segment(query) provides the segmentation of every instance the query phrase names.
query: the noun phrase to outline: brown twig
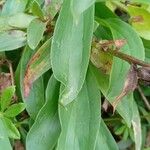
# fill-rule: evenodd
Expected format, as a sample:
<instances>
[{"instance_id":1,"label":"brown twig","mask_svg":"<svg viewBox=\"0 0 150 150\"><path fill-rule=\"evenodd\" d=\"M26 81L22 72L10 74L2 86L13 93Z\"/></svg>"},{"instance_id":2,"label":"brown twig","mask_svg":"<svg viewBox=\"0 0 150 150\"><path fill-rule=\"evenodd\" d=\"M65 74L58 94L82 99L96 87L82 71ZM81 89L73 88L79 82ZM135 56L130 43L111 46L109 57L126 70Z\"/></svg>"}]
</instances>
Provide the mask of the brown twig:
<instances>
[{"instance_id":1,"label":"brown twig","mask_svg":"<svg viewBox=\"0 0 150 150\"><path fill-rule=\"evenodd\" d=\"M140 87L141 86L138 86L138 90L146 106L149 111L150 111L150 105L142 90Z\"/></svg>"},{"instance_id":2,"label":"brown twig","mask_svg":"<svg viewBox=\"0 0 150 150\"><path fill-rule=\"evenodd\" d=\"M123 53L118 50L109 50L105 52L108 52L113 55L121 59L126 61L131 64L139 65L145 67L150 67L150 64L136 58L127 54Z\"/></svg>"}]
</instances>

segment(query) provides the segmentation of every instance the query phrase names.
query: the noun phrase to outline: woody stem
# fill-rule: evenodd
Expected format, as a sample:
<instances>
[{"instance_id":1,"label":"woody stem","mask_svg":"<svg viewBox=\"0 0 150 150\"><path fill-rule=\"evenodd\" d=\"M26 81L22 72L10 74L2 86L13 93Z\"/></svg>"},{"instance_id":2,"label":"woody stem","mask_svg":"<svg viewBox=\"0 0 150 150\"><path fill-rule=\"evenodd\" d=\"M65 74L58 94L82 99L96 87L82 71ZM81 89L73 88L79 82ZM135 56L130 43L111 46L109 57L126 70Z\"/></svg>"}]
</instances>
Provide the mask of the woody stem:
<instances>
[{"instance_id":1,"label":"woody stem","mask_svg":"<svg viewBox=\"0 0 150 150\"><path fill-rule=\"evenodd\" d=\"M136 58L127 54L121 52L117 50L109 50L105 52L108 52L113 55L121 59L126 61L131 64L139 65L145 67L150 67L150 64Z\"/></svg>"}]
</instances>

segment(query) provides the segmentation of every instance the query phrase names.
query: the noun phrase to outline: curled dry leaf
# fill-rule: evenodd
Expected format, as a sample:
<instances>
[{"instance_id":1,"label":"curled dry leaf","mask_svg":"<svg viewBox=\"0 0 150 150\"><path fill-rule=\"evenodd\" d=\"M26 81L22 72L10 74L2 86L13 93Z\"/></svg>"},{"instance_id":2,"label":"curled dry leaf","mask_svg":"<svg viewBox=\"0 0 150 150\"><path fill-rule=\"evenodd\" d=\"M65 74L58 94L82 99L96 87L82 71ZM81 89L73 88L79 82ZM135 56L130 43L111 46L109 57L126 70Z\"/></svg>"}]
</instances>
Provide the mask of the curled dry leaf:
<instances>
[{"instance_id":1,"label":"curled dry leaf","mask_svg":"<svg viewBox=\"0 0 150 150\"><path fill-rule=\"evenodd\" d=\"M101 43L99 43L101 48L105 51L110 50L115 50L113 49L117 50L116 49L118 50L123 47L126 43L126 40L124 39L119 39L117 40L103 40L99 42Z\"/></svg>"},{"instance_id":2,"label":"curled dry leaf","mask_svg":"<svg viewBox=\"0 0 150 150\"><path fill-rule=\"evenodd\" d=\"M113 57L111 54L105 52L108 50L119 50L126 42L127 41L123 39L113 40L104 40L98 41L97 39L93 39L93 45L92 47L90 59L94 66L97 67L97 68L102 70L105 74L109 74L111 70L112 65L112 61Z\"/></svg>"},{"instance_id":3,"label":"curled dry leaf","mask_svg":"<svg viewBox=\"0 0 150 150\"><path fill-rule=\"evenodd\" d=\"M103 110L104 110L106 113L109 106L111 104L105 99L102 105Z\"/></svg>"},{"instance_id":4,"label":"curled dry leaf","mask_svg":"<svg viewBox=\"0 0 150 150\"><path fill-rule=\"evenodd\" d=\"M6 66L9 70L10 73L2 72L0 72L0 94L1 92L1 91L8 87L15 84L14 83L13 71L11 62L7 60L2 58L0 61L0 68L2 66Z\"/></svg>"},{"instance_id":5,"label":"curled dry leaf","mask_svg":"<svg viewBox=\"0 0 150 150\"><path fill-rule=\"evenodd\" d=\"M112 113L113 109L112 106L107 99L105 99L102 105L102 109L103 111L108 113Z\"/></svg>"},{"instance_id":6,"label":"curled dry leaf","mask_svg":"<svg viewBox=\"0 0 150 150\"><path fill-rule=\"evenodd\" d=\"M150 85L150 68L148 67L140 67L140 69L139 67L137 71L139 80L146 85Z\"/></svg>"},{"instance_id":7,"label":"curled dry leaf","mask_svg":"<svg viewBox=\"0 0 150 150\"><path fill-rule=\"evenodd\" d=\"M138 82L138 80L137 69L135 65L131 65L131 66L126 78L122 92L119 94L120 95L116 97L112 104L113 108L113 110L114 112L118 104L123 97L131 92L132 92L136 89Z\"/></svg>"},{"instance_id":8,"label":"curled dry leaf","mask_svg":"<svg viewBox=\"0 0 150 150\"><path fill-rule=\"evenodd\" d=\"M10 87L12 82L11 79L11 74L9 73L0 73L0 92L4 89L8 87L9 85Z\"/></svg>"}]
</instances>

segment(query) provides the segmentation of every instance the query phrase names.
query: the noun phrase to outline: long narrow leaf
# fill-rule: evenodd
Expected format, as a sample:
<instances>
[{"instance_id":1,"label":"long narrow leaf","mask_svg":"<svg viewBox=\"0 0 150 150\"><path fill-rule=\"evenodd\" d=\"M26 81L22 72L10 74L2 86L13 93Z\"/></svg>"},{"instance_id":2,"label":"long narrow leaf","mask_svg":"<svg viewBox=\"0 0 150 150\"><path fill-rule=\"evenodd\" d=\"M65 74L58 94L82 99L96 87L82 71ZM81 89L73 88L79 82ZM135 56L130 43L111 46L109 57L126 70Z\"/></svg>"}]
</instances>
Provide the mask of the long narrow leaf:
<instances>
[{"instance_id":1,"label":"long narrow leaf","mask_svg":"<svg viewBox=\"0 0 150 150\"><path fill-rule=\"evenodd\" d=\"M119 150L119 149L116 142L115 141L106 125L105 124L103 120L101 120L101 122L98 136L97 141L96 149L94 150L101 150L99 149L104 150Z\"/></svg>"},{"instance_id":2,"label":"long narrow leaf","mask_svg":"<svg viewBox=\"0 0 150 150\"><path fill-rule=\"evenodd\" d=\"M27 96L29 95L30 91L30 89L35 80L36 80L47 71L51 68L50 59L50 54L49 50L51 45L51 39L49 40L47 40L37 51L31 58L29 61L29 62L25 71L25 75L23 83L24 83L24 95Z\"/></svg>"},{"instance_id":3,"label":"long narrow leaf","mask_svg":"<svg viewBox=\"0 0 150 150\"><path fill-rule=\"evenodd\" d=\"M41 149L48 150L53 149L58 139L60 132L60 125L58 115L58 107L59 89L59 82L52 76L49 81L46 92L46 102L44 106L41 109L35 121L35 122L29 132L27 138L27 143L26 141L27 149L30 150L35 150L33 149L39 150L43 150Z\"/></svg>"},{"instance_id":4,"label":"long narrow leaf","mask_svg":"<svg viewBox=\"0 0 150 150\"><path fill-rule=\"evenodd\" d=\"M81 91L75 101L66 106L66 110L63 106L59 106L59 112L61 123L62 128L62 132L58 141L58 145L57 150L85 150L95 150L100 123L100 103L101 105L100 98L100 92L99 92L97 84L94 77L90 71L89 69L86 81Z\"/></svg>"},{"instance_id":5,"label":"long narrow leaf","mask_svg":"<svg viewBox=\"0 0 150 150\"><path fill-rule=\"evenodd\" d=\"M19 69L19 73L18 78L19 76L19 81L21 93L22 98L26 105L26 108L28 112L32 119L35 119L39 111L43 105L44 103L44 88L43 81L42 77L40 78L36 81L35 81L30 90L30 93L27 98L26 96L25 98L24 93L24 89L23 84L22 84L24 79L25 73L25 71L27 67L27 65L33 53L33 52L30 48L26 47L22 55L21 62L19 63L21 63L18 69Z\"/></svg>"},{"instance_id":6,"label":"long narrow leaf","mask_svg":"<svg viewBox=\"0 0 150 150\"><path fill-rule=\"evenodd\" d=\"M65 87L60 96L60 102L63 106L68 104L76 98L82 87L85 79L86 74L89 61L90 49L92 35L94 23L94 10L93 6L92 6L80 16L78 23L75 22L71 13L71 1L69 0L65 0L63 4L63 7L61 11L55 27L54 36L52 42L51 57L52 61L52 67L55 77L64 84Z\"/></svg>"},{"instance_id":7,"label":"long narrow leaf","mask_svg":"<svg viewBox=\"0 0 150 150\"><path fill-rule=\"evenodd\" d=\"M136 102L134 100L133 105L133 113L132 124L134 132L134 137L136 150L141 150L142 142L142 138L141 123L140 116Z\"/></svg>"}]
</instances>

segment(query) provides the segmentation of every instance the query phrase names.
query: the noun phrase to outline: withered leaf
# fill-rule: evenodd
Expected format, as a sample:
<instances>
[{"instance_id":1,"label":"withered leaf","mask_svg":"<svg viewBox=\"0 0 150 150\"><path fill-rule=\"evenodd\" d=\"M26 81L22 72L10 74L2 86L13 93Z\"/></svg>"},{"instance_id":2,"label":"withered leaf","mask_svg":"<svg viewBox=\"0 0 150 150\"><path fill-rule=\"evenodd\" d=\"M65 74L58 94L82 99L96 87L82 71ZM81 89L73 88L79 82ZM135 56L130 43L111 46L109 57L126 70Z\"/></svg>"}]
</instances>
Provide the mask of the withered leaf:
<instances>
[{"instance_id":1,"label":"withered leaf","mask_svg":"<svg viewBox=\"0 0 150 150\"><path fill-rule=\"evenodd\" d=\"M102 110L103 108L104 112L112 113L112 106L107 99L105 99L102 105Z\"/></svg>"},{"instance_id":2,"label":"withered leaf","mask_svg":"<svg viewBox=\"0 0 150 150\"><path fill-rule=\"evenodd\" d=\"M137 69L135 65L131 65L131 66L128 73L125 81L124 86L121 92L115 99L112 104L114 110L114 112L116 108L121 99L125 96L131 92L132 92L137 88L138 80Z\"/></svg>"},{"instance_id":3,"label":"withered leaf","mask_svg":"<svg viewBox=\"0 0 150 150\"><path fill-rule=\"evenodd\" d=\"M146 67L142 67L138 69L138 73L139 83L145 86L150 86L150 68Z\"/></svg>"},{"instance_id":4,"label":"withered leaf","mask_svg":"<svg viewBox=\"0 0 150 150\"><path fill-rule=\"evenodd\" d=\"M34 81L38 79L40 76L51 68L50 59L50 44L51 44L50 40L47 40L37 51L32 57L29 62L27 66L23 83L24 85L24 96L27 97L29 96L30 90Z\"/></svg>"},{"instance_id":5,"label":"withered leaf","mask_svg":"<svg viewBox=\"0 0 150 150\"><path fill-rule=\"evenodd\" d=\"M10 86L11 86L12 81L11 80L11 74L9 73L2 73L4 72L0 73L0 92L4 89Z\"/></svg>"},{"instance_id":6,"label":"withered leaf","mask_svg":"<svg viewBox=\"0 0 150 150\"><path fill-rule=\"evenodd\" d=\"M99 42L101 43L99 43L101 48L105 51L109 50L110 48L111 50L115 49L119 50L121 48L126 44L126 40L122 39L117 39L119 40L103 40Z\"/></svg>"},{"instance_id":7,"label":"withered leaf","mask_svg":"<svg viewBox=\"0 0 150 150\"><path fill-rule=\"evenodd\" d=\"M139 67L137 71L139 80L144 82L145 84L150 85L150 68L148 67L140 67L140 69Z\"/></svg>"},{"instance_id":8,"label":"withered leaf","mask_svg":"<svg viewBox=\"0 0 150 150\"><path fill-rule=\"evenodd\" d=\"M97 48L96 44L94 47L93 45L91 52L90 59L94 66L102 71L103 73L108 74L110 73L112 65L113 56L110 54L103 51L102 49L98 48Z\"/></svg>"}]
</instances>

